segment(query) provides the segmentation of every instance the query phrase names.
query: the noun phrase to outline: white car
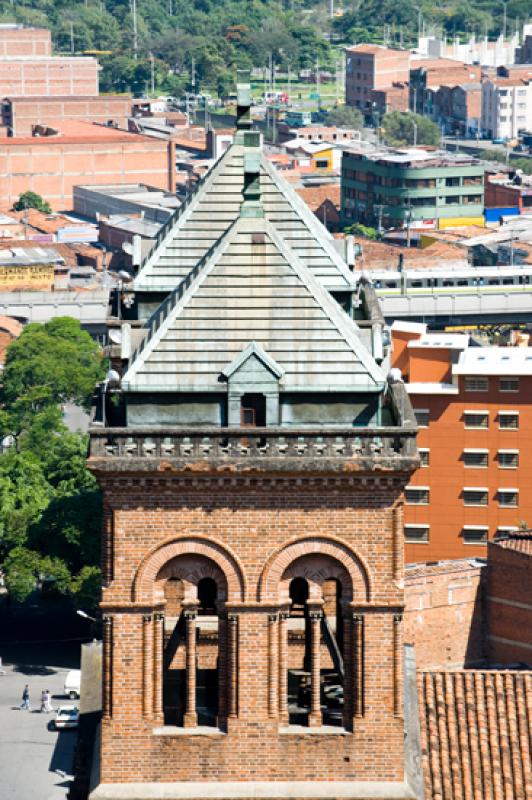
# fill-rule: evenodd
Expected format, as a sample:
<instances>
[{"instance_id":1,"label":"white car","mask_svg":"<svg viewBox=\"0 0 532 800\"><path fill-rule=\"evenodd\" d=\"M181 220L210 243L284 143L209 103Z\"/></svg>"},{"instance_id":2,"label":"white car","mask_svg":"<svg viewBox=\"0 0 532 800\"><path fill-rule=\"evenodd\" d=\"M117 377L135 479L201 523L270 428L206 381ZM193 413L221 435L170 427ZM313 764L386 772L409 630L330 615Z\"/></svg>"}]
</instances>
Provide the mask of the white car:
<instances>
[{"instance_id":1,"label":"white car","mask_svg":"<svg viewBox=\"0 0 532 800\"><path fill-rule=\"evenodd\" d=\"M62 706L58 709L54 723L56 731L57 730L77 728L79 720L79 710L77 706Z\"/></svg>"},{"instance_id":2,"label":"white car","mask_svg":"<svg viewBox=\"0 0 532 800\"><path fill-rule=\"evenodd\" d=\"M65 677L64 690L64 694L72 700L80 697L81 671L79 670L70 670Z\"/></svg>"}]
</instances>

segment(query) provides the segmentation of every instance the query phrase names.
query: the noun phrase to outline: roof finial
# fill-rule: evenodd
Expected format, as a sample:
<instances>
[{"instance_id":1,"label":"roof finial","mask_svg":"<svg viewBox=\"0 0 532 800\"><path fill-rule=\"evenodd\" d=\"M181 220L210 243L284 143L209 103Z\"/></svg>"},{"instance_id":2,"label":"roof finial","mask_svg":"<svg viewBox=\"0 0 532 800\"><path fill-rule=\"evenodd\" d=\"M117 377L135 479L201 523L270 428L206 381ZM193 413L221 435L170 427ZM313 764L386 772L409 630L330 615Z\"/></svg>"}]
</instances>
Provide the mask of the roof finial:
<instances>
[{"instance_id":1,"label":"roof finial","mask_svg":"<svg viewBox=\"0 0 532 800\"><path fill-rule=\"evenodd\" d=\"M237 130L248 130L252 128L251 111L251 95L250 70L237 70L237 113L236 126Z\"/></svg>"}]
</instances>

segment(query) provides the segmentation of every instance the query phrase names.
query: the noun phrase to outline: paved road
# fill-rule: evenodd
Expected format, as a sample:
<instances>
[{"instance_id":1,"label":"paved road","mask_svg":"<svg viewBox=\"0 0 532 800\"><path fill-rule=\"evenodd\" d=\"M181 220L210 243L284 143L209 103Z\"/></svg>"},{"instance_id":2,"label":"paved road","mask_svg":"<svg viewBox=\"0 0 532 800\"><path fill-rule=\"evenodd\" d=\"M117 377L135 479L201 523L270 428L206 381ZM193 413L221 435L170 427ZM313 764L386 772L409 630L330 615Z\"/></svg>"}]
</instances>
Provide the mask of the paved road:
<instances>
[{"instance_id":1,"label":"paved road","mask_svg":"<svg viewBox=\"0 0 532 800\"><path fill-rule=\"evenodd\" d=\"M0 675L0 797L4 800L65 800L71 778L76 731L55 732L49 729L49 724L54 715L39 714L40 691L50 689L53 707L71 702L62 696L65 673L71 668L77 667L75 653L59 649L56 656L50 654L55 649L48 644L45 649L36 645L13 648L2 647L3 665L6 675ZM20 698L25 682L30 685L32 712L19 710Z\"/></svg>"}]
</instances>

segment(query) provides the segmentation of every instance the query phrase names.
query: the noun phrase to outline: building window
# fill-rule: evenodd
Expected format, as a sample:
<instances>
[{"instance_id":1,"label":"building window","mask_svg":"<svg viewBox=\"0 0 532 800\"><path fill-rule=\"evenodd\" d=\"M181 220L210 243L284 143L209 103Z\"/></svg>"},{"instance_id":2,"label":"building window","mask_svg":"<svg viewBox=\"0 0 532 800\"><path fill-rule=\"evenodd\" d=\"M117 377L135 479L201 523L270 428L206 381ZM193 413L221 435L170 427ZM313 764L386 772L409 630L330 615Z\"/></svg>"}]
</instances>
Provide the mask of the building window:
<instances>
[{"instance_id":1,"label":"building window","mask_svg":"<svg viewBox=\"0 0 532 800\"><path fill-rule=\"evenodd\" d=\"M489 387L489 381L487 377L465 377L465 392L483 392L488 391Z\"/></svg>"},{"instance_id":2,"label":"building window","mask_svg":"<svg viewBox=\"0 0 532 800\"><path fill-rule=\"evenodd\" d=\"M467 429L484 429L488 428L489 420L489 412L486 410L480 410L476 411L464 411L464 427Z\"/></svg>"},{"instance_id":3,"label":"building window","mask_svg":"<svg viewBox=\"0 0 532 800\"><path fill-rule=\"evenodd\" d=\"M513 533L518 530L517 526L498 526L497 531L496 529L495 537L499 537L506 536L509 534Z\"/></svg>"},{"instance_id":4,"label":"building window","mask_svg":"<svg viewBox=\"0 0 532 800\"><path fill-rule=\"evenodd\" d=\"M329 164L328 160L324 159L320 159L316 160L316 168L321 168L319 169L328 168Z\"/></svg>"},{"instance_id":5,"label":"building window","mask_svg":"<svg viewBox=\"0 0 532 800\"><path fill-rule=\"evenodd\" d=\"M499 421L499 429L510 429L517 430L519 427L519 413L516 411L499 411L498 415Z\"/></svg>"},{"instance_id":6,"label":"building window","mask_svg":"<svg viewBox=\"0 0 532 800\"><path fill-rule=\"evenodd\" d=\"M465 544L483 544L487 542L488 532L488 526L474 526L464 525L462 531L462 537Z\"/></svg>"},{"instance_id":7,"label":"building window","mask_svg":"<svg viewBox=\"0 0 532 800\"><path fill-rule=\"evenodd\" d=\"M428 505L430 491L429 487L423 486L407 486L405 489L405 503L411 505Z\"/></svg>"},{"instance_id":8,"label":"building window","mask_svg":"<svg viewBox=\"0 0 532 800\"><path fill-rule=\"evenodd\" d=\"M419 453L420 457L420 467L428 467L430 462L430 450L427 448L418 448Z\"/></svg>"},{"instance_id":9,"label":"building window","mask_svg":"<svg viewBox=\"0 0 532 800\"><path fill-rule=\"evenodd\" d=\"M429 543L429 532L430 526L427 524L404 524L404 538L406 543Z\"/></svg>"},{"instance_id":10,"label":"building window","mask_svg":"<svg viewBox=\"0 0 532 800\"><path fill-rule=\"evenodd\" d=\"M514 507L518 506L519 498L519 493L518 489L510 488L498 488L498 501L500 506L510 507Z\"/></svg>"},{"instance_id":11,"label":"building window","mask_svg":"<svg viewBox=\"0 0 532 800\"><path fill-rule=\"evenodd\" d=\"M463 455L464 467L477 468L486 468L488 465L488 450L472 449L465 449Z\"/></svg>"},{"instance_id":12,"label":"building window","mask_svg":"<svg viewBox=\"0 0 532 800\"><path fill-rule=\"evenodd\" d=\"M414 413L416 418L417 424L420 427L428 427L430 418L430 414L429 409L414 409Z\"/></svg>"},{"instance_id":13,"label":"building window","mask_svg":"<svg viewBox=\"0 0 532 800\"><path fill-rule=\"evenodd\" d=\"M488 506L488 487L463 487L463 500L465 506Z\"/></svg>"},{"instance_id":14,"label":"building window","mask_svg":"<svg viewBox=\"0 0 532 800\"><path fill-rule=\"evenodd\" d=\"M499 387L500 392L519 392L519 378L509 377L500 378Z\"/></svg>"},{"instance_id":15,"label":"building window","mask_svg":"<svg viewBox=\"0 0 532 800\"><path fill-rule=\"evenodd\" d=\"M501 468L510 469L514 469L518 468L519 464L519 450L499 450L497 456L500 469Z\"/></svg>"}]
</instances>

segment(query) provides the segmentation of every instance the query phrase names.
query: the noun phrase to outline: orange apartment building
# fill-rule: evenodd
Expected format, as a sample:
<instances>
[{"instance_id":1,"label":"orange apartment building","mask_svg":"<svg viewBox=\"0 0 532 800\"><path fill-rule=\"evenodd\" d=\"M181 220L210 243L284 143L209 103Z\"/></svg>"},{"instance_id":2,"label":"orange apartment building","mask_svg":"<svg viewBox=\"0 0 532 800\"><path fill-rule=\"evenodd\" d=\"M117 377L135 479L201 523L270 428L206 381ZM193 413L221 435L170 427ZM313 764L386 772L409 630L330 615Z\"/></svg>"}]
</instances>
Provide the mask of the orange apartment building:
<instances>
[{"instance_id":1,"label":"orange apartment building","mask_svg":"<svg viewBox=\"0 0 532 800\"><path fill-rule=\"evenodd\" d=\"M131 98L127 95L104 95L89 97L68 95L61 97L5 97L2 101L1 109L2 115L2 125L9 136L30 136L35 125L60 126L64 120L77 120L105 124L111 123L123 129L127 129L127 120L131 113Z\"/></svg>"},{"instance_id":2,"label":"orange apartment building","mask_svg":"<svg viewBox=\"0 0 532 800\"><path fill-rule=\"evenodd\" d=\"M73 209L73 186L80 184L105 184L148 183L154 187L175 192L175 147L173 143L81 121L63 121L59 132L49 136L0 138L0 209L10 209L21 193L30 190L42 195L50 204L54 211Z\"/></svg>"},{"instance_id":3,"label":"orange apartment building","mask_svg":"<svg viewBox=\"0 0 532 800\"><path fill-rule=\"evenodd\" d=\"M532 524L532 495L530 491L532 418L532 347L473 347L465 334L427 333L425 324L395 321L392 327L393 365L400 369L419 424L418 444L422 462L405 491L405 561L411 563L485 556L487 541L517 528L523 523Z\"/></svg>"},{"instance_id":4,"label":"orange apartment building","mask_svg":"<svg viewBox=\"0 0 532 800\"><path fill-rule=\"evenodd\" d=\"M397 50L378 45L362 44L346 50L346 104L357 108L367 114L372 114L372 102L385 103L384 108L379 108L379 113L386 111L386 93L394 87L396 91L391 94L394 98L395 103L400 102L396 97L398 90L401 97L406 104L404 110L408 109L408 92L406 88L409 78L410 53L406 50Z\"/></svg>"},{"instance_id":5,"label":"orange apartment building","mask_svg":"<svg viewBox=\"0 0 532 800\"><path fill-rule=\"evenodd\" d=\"M51 33L49 29L28 27L14 23L5 23L0 25L0 58L25 57L48 57L52 55L52 50Z\"/></svg>"}]
</instances>

